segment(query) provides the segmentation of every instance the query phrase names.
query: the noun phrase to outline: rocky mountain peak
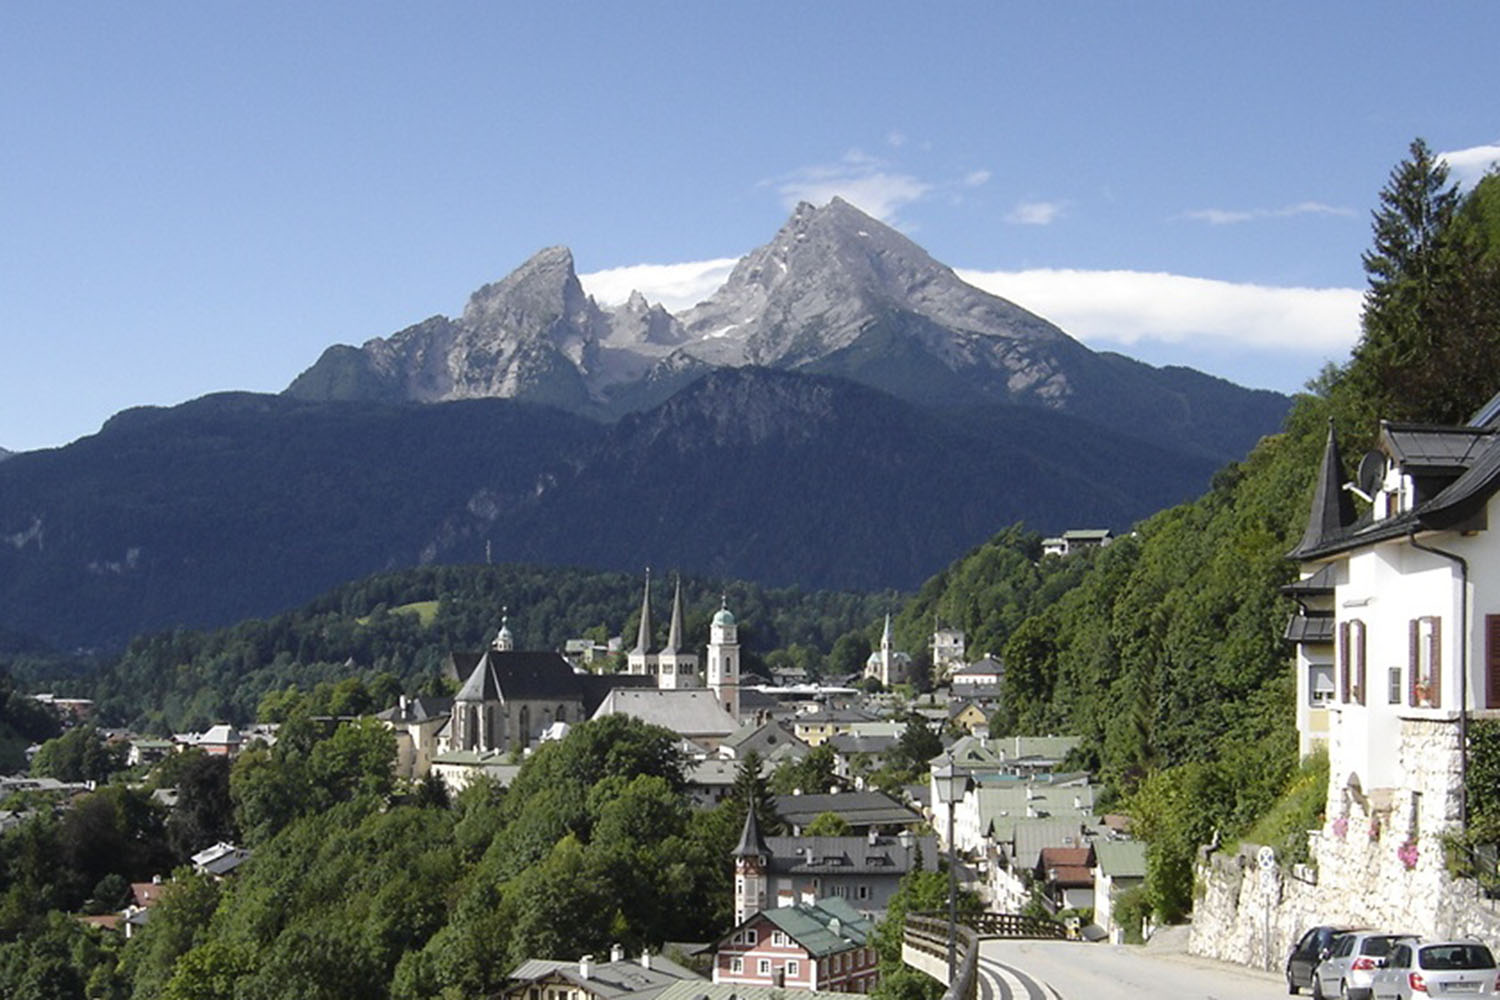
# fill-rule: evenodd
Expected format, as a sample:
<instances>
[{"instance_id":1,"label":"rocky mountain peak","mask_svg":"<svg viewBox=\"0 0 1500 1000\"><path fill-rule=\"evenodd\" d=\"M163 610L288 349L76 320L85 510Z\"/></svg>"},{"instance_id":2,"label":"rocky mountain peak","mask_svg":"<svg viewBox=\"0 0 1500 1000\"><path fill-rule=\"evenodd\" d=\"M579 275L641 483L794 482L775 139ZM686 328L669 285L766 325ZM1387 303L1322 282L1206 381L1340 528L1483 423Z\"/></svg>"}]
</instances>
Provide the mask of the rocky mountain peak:
<instances>
[{"instance_id":1,"label":"rocky mountain peak","mask_svg":"<svg viewBox=\"0 0 1500 1000\"><path fill-rule=\"evenodd\" d=\"M472 295L463 313L463 323L476 326L491 325L497 322L512 327L530 327L538 318L568 314L583 308L587 298L578 280L571 251L566 246L553 246L539 251L500 281L484 285Z\"/></svg>"}]
</instances>

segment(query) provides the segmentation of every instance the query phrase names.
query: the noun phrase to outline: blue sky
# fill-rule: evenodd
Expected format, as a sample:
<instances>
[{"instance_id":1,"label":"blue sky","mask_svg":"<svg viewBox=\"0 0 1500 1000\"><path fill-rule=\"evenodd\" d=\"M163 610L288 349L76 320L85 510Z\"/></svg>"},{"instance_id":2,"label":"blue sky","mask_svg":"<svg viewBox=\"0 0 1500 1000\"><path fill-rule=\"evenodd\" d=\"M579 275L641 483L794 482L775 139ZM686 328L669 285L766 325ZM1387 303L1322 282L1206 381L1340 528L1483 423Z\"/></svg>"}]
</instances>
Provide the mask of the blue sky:
<instances>
[{"instance_id":1,"label":"blue sky","mask_svg":"<svg viewBox=\"0 0 1500 1000\"><path fill-rule=\"evenodd\" d=\"M1293 391L1354 341L1370 210L1389 171L1419 134L1470 177L1500 153L1499 4L1301 3L337 4L0 4L0 446L16 450L65 444L129 405L170 404L222 389L278 391L332 343L362 343L438 313L457 314L470 292L549 244L570 245L586 284L603 301L633 282L675 305L706 293L729 260L770 239L797 199L842 195L894 224L965 276L1052 319L1087 343L1161 363L1186 363L1243 383Z\"/></svg>"}]
</instances>

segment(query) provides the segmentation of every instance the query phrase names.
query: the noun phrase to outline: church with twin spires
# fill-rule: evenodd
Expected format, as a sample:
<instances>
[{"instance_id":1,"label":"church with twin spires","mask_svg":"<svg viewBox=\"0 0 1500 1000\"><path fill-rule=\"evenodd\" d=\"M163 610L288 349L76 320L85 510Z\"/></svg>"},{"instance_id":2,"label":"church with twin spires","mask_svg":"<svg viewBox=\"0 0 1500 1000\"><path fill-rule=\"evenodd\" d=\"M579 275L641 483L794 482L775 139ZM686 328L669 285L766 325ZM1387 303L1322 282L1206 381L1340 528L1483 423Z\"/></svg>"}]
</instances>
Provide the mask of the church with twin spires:
<instances>
[{"instance_id":1,"label":"church with twin spires","mask_svg":"<svg viewBox=\"0 0 1500 1000\"><path fill-rule=\"evenodd\" d=\"M657 688L664 690L679 690L708 687L714 691L721 705L736 719L740 714L739 683L740 654L736 620L724 602L712 618L705 664L700 666L699 654L684 645L683 608L680 577L675 585L667 641L660 649L653 649L653 633L650 570L646 576L636 644L627 655L627 674L653 678Z\"/></svg>"}]
</instances>

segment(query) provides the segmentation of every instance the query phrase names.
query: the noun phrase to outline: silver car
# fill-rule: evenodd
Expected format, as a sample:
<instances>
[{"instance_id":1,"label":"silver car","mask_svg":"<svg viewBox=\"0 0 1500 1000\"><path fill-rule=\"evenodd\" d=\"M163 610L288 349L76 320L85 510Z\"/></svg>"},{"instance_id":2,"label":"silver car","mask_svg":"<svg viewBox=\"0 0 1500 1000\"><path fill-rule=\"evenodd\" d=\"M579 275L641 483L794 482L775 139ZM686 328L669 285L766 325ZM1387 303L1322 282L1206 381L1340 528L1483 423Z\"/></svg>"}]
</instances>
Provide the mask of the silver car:
<instances>
[{"instance_id":1,"label":"silver car","mask_svg":"<svg viewBox=\"0 0 1500 1000\"><path fill-rule=\"evenodd\" d=\"M1314 998L1339 997L1345 1000L1371 1000L1373 976L1378 969L1379 960L1388 957L1397 941L1414 940L1415 936L1368 930L1342 933L1332 940L1327 954L1314 970L1310 991Z\"/></svg>"},{"instance_id":2,"label":"silver car","mask_svg":"<svg viewBox=\"0 0 1500 1000\"><path fill-rule=\"evenodd\" d=\"M1374 976L1372 993L1377 1000L1411 1000L1415 996L1428 1000L1443 997L1493 996L1497 994L1497 978L1500 974L1493 955L1488 947L1476 941L1428 942L1403 940L1396 943Z\"/></svg>"}]
</instances>

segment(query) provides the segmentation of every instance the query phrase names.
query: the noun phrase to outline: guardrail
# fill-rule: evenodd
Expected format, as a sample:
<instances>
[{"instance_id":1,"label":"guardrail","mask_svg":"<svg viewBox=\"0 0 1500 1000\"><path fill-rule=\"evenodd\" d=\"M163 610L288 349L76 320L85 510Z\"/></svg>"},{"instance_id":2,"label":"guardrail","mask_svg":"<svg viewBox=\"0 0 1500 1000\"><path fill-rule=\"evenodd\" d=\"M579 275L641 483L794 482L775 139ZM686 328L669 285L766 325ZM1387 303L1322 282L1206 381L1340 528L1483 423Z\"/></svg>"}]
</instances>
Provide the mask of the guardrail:
<instances>
[{"instance_id":1,"label":"guardrail","mask_svg":"<svg viewBox=\"0 0 1500 1000\"><path fill-rule=\"evenodd\" d=\"M948 985L942 1000L975 1000L977 981L976 973L980 940L991 938L1025 938L1062 939L1066 937L1065 929L1054 921L1017 914L1001 913L985 913L968 916L955 929L955 969L952 983L948 981L948 926L946 914L918 913L907 916L903 929L903 959L906 963Z\"/></svg>"}]
</instances>

